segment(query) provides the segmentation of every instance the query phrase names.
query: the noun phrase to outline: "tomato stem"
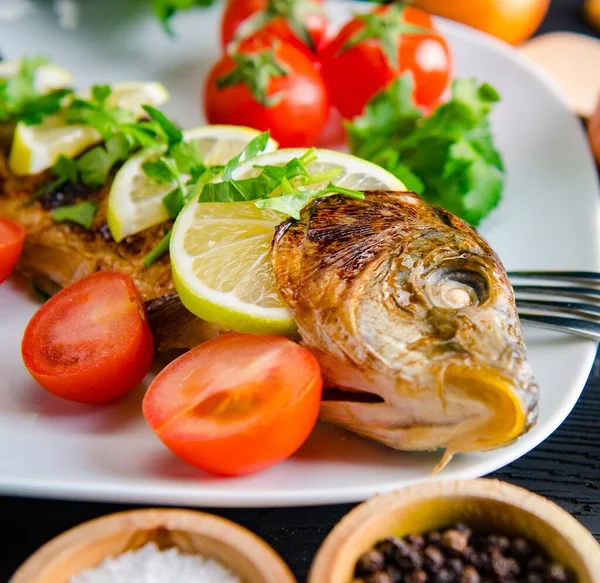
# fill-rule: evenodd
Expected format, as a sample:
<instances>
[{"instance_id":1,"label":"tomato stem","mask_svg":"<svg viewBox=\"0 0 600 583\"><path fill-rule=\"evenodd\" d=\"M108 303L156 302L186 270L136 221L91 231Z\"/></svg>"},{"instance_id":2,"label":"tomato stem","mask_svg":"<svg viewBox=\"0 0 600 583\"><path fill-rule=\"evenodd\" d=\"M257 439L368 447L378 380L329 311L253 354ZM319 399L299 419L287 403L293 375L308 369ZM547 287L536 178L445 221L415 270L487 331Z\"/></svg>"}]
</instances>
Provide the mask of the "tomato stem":
<instances>
[{"instance_id":1,"label":"tomato stem","mask_svg":"<svg viewBox=\"0 0 600 583\"><path fill-rule=\"evenodd\" d=\"M288 75L288 70L275 59L275 47L255 53L240 53L231 56L236 66L228 73L216 79L216 86L221 89L236 84L244 84L256 100L265 107L272 107L278 104L284 96L285 92L281 91L273 95L267 96L268 87L272 78L279 77L284 77Z\"/></svg>"}]
</instances>

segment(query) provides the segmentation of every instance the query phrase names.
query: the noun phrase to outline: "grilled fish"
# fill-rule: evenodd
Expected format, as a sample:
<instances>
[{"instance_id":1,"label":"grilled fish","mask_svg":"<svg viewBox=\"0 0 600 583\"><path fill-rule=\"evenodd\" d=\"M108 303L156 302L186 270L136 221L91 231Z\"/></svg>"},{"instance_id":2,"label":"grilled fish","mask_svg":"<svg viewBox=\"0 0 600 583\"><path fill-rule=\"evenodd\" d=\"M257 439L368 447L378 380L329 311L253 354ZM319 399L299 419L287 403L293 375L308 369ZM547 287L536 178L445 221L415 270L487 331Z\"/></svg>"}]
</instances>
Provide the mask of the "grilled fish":
<instances>
[{"instance_id":1,"label":"grilled fish","mask_svg":"<svg viewBox=\"0 0 600 583\"><path fill-rule=\"evenodd\" d=\"M223 332L222 328L196 318L184 308L175 292L168 255L163 257L147 268L141 261L172 225L167 223L146 230L119 243L114 241L106 227L106 213L109 184L97 192L84 193L79 190L60 190L41 199L33 204L29 204L37 191L50 179L46 173L29 177L16 177L9 171L6 158L0 155L0 216L6 216L22 223L27 231L26 242L17 269L20 274L32 280L39 289L51 295L78 279L100 270L112 270L124 272L131 276L147 306L149 321L154 333L155 345L159 352L175 355ZM56 223L51 216L50 209L57 204L70 204L82 197L99 205L93 229L87 230L73 223Z\"/></svg>"},{"instance_id":2,"label":"grilled fish","mask_svg":"<svg viewBox=\"0 0 600 583\"><path fill-rule=\"evenodd\" d=\"M303 211L301 221L287 221L278 228L273 244L272 259L281 295L291 308L303 342L320 360L327 388L321 410L322 419L404 451L446 448L445 462L454 452L490 449L512 441L536 422L538 389L526 359L526 351L510 284L498 258L478 234L457 218L409 193L371 192L361 201L332 196L315 202ZM50 294L97 269L112 269L130 273L147 305L158 352L177 354L225 331L221 327L199 320L184 308L174 290L167 256L146 269L141 260L171 225L157 226L116 244L105 229L107 188L86 196L100 205L96 220L90 231L68 223L55 224L47 208L53 201L23 205L49 177L14 178L0 157L0 213L24 223L28 236L18 270Z\"/></svg>"},{"instance_id":3,"label":"grilled fish","mask_svg":"<svg viewBox=\"0 0 600 583\"><path fill-rule=\"evenodd\" d=\"M272 259L281 295L291 309L304 344L319 358L327 387L338 389L323 400L320 418L403 451L446 449L444 463L456 452L488 450L513 441L536 422L539 391L529 365L511 285L499 258L475 231L447 211L428 204L415 194L398 192L370 192L363 201L338 196L321 199L304 209L300 221L288 220L278 228L273 244Z\"/></svg>"}]
</instances>

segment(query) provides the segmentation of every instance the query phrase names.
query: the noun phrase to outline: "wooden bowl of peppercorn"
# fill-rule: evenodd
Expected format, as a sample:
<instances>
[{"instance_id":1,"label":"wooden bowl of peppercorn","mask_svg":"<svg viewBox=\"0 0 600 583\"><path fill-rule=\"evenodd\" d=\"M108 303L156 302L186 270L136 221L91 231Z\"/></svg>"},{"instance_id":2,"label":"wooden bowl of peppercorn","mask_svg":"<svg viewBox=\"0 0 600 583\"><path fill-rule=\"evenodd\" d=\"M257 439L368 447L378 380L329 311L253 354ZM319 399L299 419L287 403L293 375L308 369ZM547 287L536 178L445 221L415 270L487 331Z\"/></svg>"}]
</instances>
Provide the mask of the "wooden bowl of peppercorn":
<instances>
[{"instance_id":1,"label":"wooden bowl of peppercorn","mask_svg":"<svg viewBox=\"0 0 600 583\"><path fill-rule=\"evenodd\" d=\"M339 522L322 545L311 567L308 583L479 583L498 581L534 583L600 583L600 547L591 534L573 517L554 503L519 487L489 478L464 481L435 482L412 486L389 494L377 496L358 506Z\"/></svg>"}]
</instances>

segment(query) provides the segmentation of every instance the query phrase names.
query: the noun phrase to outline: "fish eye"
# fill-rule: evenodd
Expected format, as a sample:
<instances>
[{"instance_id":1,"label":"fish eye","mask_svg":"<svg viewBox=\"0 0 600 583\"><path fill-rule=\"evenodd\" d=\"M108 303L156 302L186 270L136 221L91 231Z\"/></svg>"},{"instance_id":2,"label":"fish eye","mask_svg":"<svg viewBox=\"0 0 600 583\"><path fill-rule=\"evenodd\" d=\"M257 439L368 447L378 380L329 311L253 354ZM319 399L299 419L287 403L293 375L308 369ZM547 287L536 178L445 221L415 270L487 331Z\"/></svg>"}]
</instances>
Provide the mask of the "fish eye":
<instances>
[{"instance_id":1,"label":"fish eye","mask_svg":"<svg viewBox=\"0 0 600 583\"><path fill-rule=\"evenodd\" d=\"M444 308L455 309L481 305L487 300L489 291L487 280L482 274L474 270L466 269L458 269L446 267L435 271L429 278L427 284L430 299L434 305Z\"/></svg>"}]
</instances>

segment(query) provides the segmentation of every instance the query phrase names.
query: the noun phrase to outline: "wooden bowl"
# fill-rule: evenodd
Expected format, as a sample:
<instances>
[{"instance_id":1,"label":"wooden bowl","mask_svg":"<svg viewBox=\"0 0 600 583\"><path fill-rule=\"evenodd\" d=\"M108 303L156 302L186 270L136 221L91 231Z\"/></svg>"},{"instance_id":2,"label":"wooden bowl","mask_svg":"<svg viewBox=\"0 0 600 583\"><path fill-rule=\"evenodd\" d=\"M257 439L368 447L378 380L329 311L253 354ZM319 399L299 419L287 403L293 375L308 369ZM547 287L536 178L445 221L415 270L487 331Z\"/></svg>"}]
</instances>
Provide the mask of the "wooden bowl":
<instances>
[{"instance_id":1,"label":"wooden bowl","mask_svg":"<svg viewBox=\"0 0 600 583\"><path fill-rule=\"evenodd\" d=\"M246 583L296 583L295 579L279 555L265 542L246 529L232 522L212 515L194 511L171 509L145 509L117 513L86 522L56 537L42 547L27 560L10 579L9 583L67 583L70 577L85 569L97 566L108 556L115 556L129 550L137 549L153 540L161 549L177 547L184 553L197 553L217 560L237 574Z\"/></svg>"},{"instance_id":2,"label":"wooden bowl","mask_svg":"<svg viewBox=\"0 0 600 583\"><path fill-rule=\"evenodd\" d=\"M550 501L513 485L490 479L465 481L435 482L413 486L385 495L380 495L358 506L339 522L322 545L311 567L308 583L349 583L353 580L354 567L359 557L385 537L392 535L401 536L444 528L459 520L487 532L493 531L510 535L521 535L537 543L553 557L576 575L578 583L600 583L600 547L591 534L569 514Z\"/></svg>"}]
</instances>

